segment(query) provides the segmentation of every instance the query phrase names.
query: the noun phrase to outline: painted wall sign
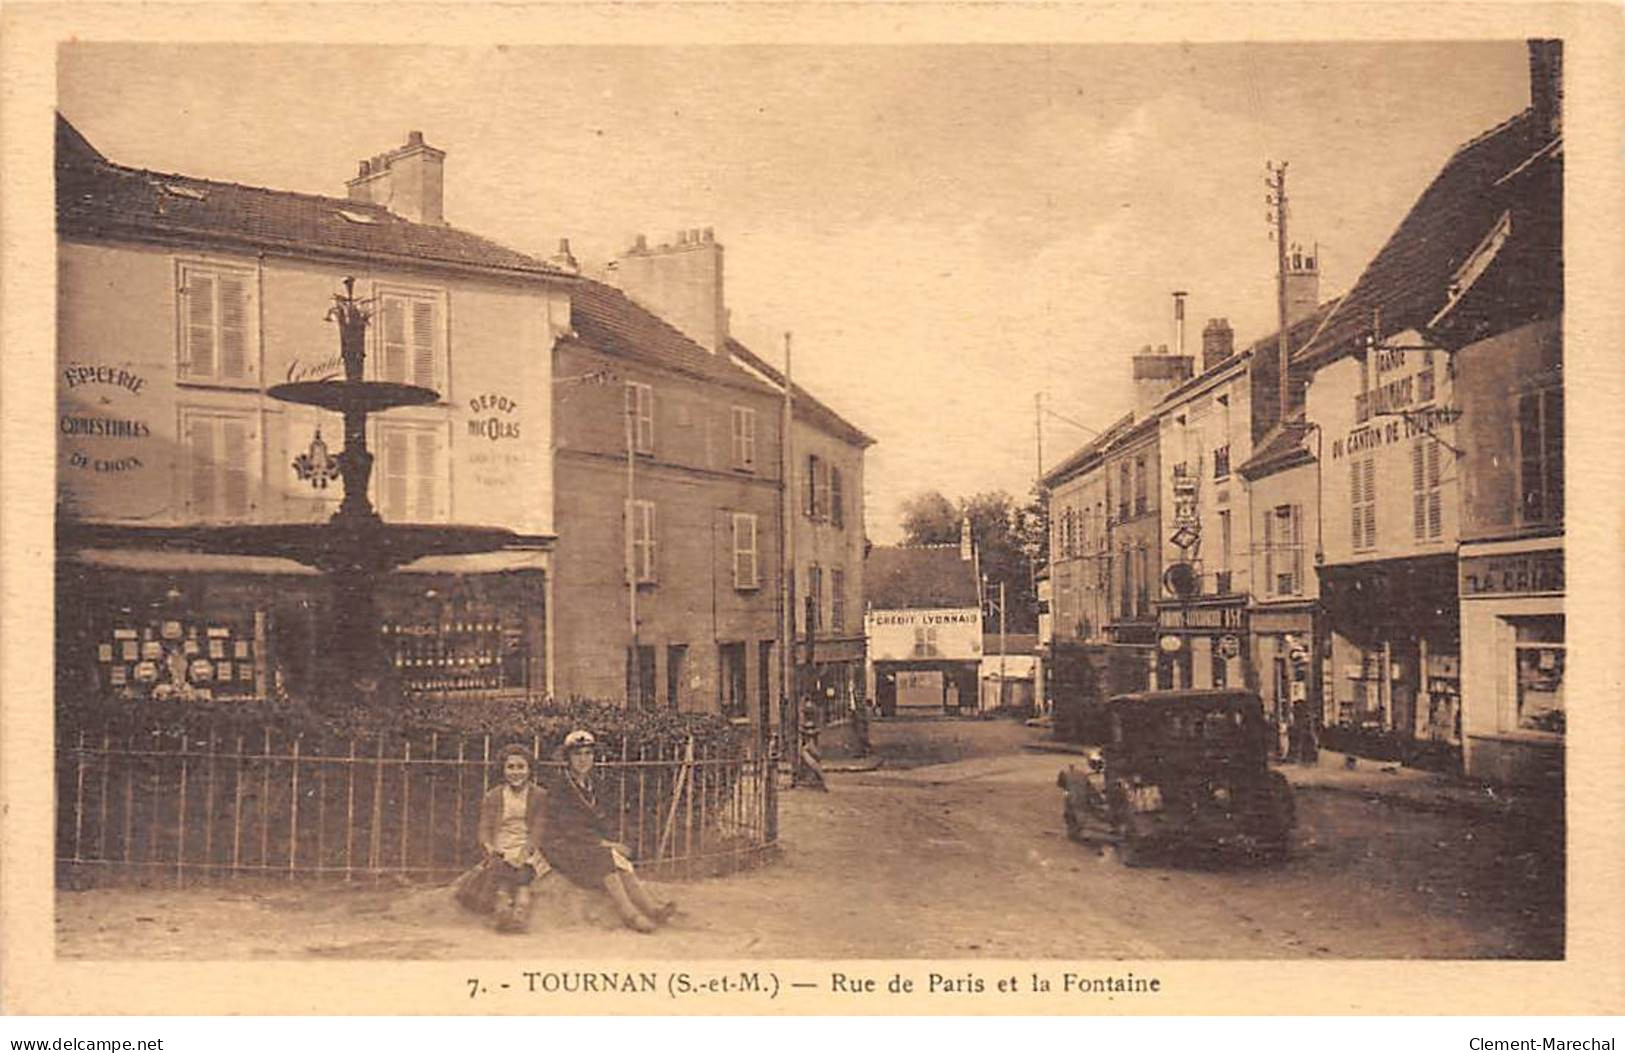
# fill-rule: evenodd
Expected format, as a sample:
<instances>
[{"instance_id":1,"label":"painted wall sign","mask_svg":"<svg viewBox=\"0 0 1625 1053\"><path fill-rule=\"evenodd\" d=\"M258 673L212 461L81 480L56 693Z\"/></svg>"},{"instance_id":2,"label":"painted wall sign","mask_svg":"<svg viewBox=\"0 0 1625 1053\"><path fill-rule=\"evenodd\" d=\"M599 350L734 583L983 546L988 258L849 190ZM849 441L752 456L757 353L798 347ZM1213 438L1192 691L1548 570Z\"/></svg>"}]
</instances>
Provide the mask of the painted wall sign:
<instances>
[{"instance_id":1,"label":"painted wall sign","mask_svg":"<svg viewBox=\"0 0 1625 1053\"><path fill-rule=\"evenodd\" d=\"M1239 606L1211 607L1186 607L1172 606L1161 608L1158 613L1158 624L1161 629L1178 631L1237 630L1245 628L1245 609Z\"/></svg>"},{"instance_id":2,"label":"painted wall sign","mask_svg":"<svg viewBox=\"0 0 1625 1053\"><path fill-rule=\"evenodd\" d=\"M147 378L135 369L120 365L70 364L62 369L65 390L58 421L59 444L69 468L87 472L116 475L144 468L143 448L129 445L152 436L151 426L138 415L145 407L138 399L147 386Z\"/></svg>"},{"instance_id":3,"label":"painted wall sign","mask_svg":"<svg viewBox=\"0 0 1625 1053\"><path fill-rule=\"evenodd\" d=\"M471 416L467 423L469 437L498 441L519 439L521 434L520 421L516 416L519 406L517 401L505 395L491 393L480 395L469 400Z\"/></svg>"},{"instance_id":4,"label":"painted wall sign","mask_svg":"<svg viewBox=\"0 0 1625 1053\"><path fill-rule=\"evenodd\" d=\"M884 625L935 625L958 624L979 624L980 619L976 612L964 610L921 610L913 611L884 612L870 615L871 624L879 626Z\"/></svg>"},{"instance_id":5,"label":"painted wall sign","mask_svg":"<svg viewBox=\"0 0 1625 1053\"><path fill-rule=\"evenodd\" d=\"M1563 553L1560 549L1534 552L1489 556L1467 556L1459 561L1459 594L1464 598L1556 592L1565 591L1565 577Z\"/></svg>"},{"instance_id":6,"label":"painted wall sign","mask_svg":"<svg viewBox=\"0 0 1625 1053\"><path fill-rule=\"evenodd\" d=\"M344 376L344 368L341 358L335 354L322 359L308 361L295 358L291 360L286 372L286 379L289 383L336 380Z\"/></svg>"}]
</instances>

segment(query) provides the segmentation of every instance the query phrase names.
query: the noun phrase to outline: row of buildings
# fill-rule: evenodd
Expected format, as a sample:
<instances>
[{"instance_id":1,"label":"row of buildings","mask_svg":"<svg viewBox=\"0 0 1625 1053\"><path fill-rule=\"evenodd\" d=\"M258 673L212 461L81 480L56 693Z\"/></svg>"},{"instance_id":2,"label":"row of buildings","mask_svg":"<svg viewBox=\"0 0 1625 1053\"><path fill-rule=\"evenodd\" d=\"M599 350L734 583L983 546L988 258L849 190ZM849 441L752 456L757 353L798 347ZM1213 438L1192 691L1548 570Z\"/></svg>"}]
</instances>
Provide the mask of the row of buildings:
<instances>
[{"instance_id":1,"label":"row of buildings","mask_svg":"<svg viewBox=\"0 0 1625 1053\"><path fill-rule=\"evenodd\" d=\"M63 688L84 696L218 698L299 695L320 675L326 580L303 564L274 556L224 557L188 545L189 526L323 522L337 509L340 487L319 470L338 418L268 397L275 383L341 376L336 329L323 316L347 276L368 307L368 376L434 388L438 402L372 418L372 501L387 522L507 527L519 540L498 552L422 557L380 583L378 603L388 650L407 690L455 698L508 692L615 699L776 723L776 700L793 691L849 699L863 692L864 453L874 440L728 335L722 248L709 229L684 231L669 245L638 240L596 279L582 274L566 243L544 260L450 226L443 213L446 155L413 131L401 147L361 161L342 198L296 193L129 167L107 159L61 116L57 117L58 305L58 666ZM780 569L787 537L794 565ZM802 682L783 692L785 669Z\"/></svg>"},{"instance_id":2,"label":"row of buildings","mask_svg":"<svg viewBox=\"0 0 1625 1053\"><path fill-rule=\"evenodd\" d=\"M1205 324L1200 361L1183 351L1183 302L1176 293L1176 345L1134 355L1135 409L1044 475L1051 502L1048 636L1054 651L1096 643L1141 666L1146 681L1168 688L1247 685L1282 722L1300 701L1345 740L1463 765L1467 773L1512 782L1560 776L1564 730L1563 363L1561 52L1556 42L1530 43L1531 107L1456 150L1346 295L1321 300L1316 255L1293 247L1283 268L1285 328L1238 349L1223 318Z\"/></svg>"}]
</instances>

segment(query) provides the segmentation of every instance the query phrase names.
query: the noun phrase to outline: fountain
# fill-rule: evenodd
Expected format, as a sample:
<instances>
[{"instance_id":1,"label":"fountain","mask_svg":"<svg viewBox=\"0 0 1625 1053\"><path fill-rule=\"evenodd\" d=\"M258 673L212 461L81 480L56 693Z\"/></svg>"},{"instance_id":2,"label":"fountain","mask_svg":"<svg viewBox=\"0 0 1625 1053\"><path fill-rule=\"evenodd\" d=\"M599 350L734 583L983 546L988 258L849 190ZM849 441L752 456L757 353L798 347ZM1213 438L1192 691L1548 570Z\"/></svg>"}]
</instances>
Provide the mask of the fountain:
<instances>
[{"instance_id":1,"label":"fountain","mask_svg":"<svg viewBox=\"0 0 1625 1053\"><path fill-rule=\"evenodd\" d=\"M502 528L440 524L386 524L373 508L367 493L374 459L367 447L366 426L369 415L400 407L434 404L441 397L432 388L363 378L369 315L353 295L354 279L348 276L328 315L340 328L342 379L290 382L269 387L267 395L279 401L316 407L342 414L344 445L336 457L328 457L318 429L311 451L294 460L299 476L320 486L336 474L344 488L340 506L326 523L270 524L196 528L186 533L196 547L212 553L281 556L318 569L331 579L333 599L327 663L319 679L325 686L315 704L328 709L347 704L378 704L402 697L392 661L384 652L374 600L376 578L425 555L478 553L499 550L516 539L514 532Z\"/></svg>"}]
</instances>

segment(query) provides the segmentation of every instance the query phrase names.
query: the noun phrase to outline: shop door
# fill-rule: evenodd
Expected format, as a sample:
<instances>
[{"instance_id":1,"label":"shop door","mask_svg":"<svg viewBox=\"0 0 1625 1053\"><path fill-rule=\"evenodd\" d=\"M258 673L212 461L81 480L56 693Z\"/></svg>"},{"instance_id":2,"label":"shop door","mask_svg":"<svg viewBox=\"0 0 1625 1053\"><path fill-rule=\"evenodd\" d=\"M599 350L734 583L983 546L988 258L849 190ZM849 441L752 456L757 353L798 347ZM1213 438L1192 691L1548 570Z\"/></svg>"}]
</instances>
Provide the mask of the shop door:
<instances>
[{"instance_id":1,"label":"shop door","mask_svg":"<svg viewBox=\"0 0 1625 1053\"><path fill-rule=\"evenodd\" d=\"M943 673L936 670L922 671L899 671L896 676L897 707L902 708L910 707L940 709L944 703Z\"/></svg>"}]
</instances>

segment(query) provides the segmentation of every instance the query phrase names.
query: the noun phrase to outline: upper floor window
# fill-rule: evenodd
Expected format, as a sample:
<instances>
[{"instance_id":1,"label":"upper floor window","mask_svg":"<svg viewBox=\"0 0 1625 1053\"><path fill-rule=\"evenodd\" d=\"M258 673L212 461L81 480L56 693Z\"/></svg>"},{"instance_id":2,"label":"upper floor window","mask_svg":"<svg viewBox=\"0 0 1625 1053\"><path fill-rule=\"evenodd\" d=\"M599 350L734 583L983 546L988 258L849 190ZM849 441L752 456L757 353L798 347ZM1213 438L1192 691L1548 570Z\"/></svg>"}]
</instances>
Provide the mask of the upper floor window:
<instances>
[{"instance_id":1,"label":"upper floor window","mask_svg":"<svg viewBox=\"0 0 1625 1053\"><path fill-rule=\"evenodd\" d=\"M1438 539L1442 533L1440 470L1440 444L1437 439L1424 436L1418 439L1412 446L1413 491L1413 535L1416 540Z\"/></svg>"},{"instance_id":2,"label":"upper floor window","mask_svg":"<svg viewBox=\"0 0 1625 1053\"><path fill-rule=\"evenodd\" d=\"M1556 523L1562 520L1564 511L1563 394L1559 387L1519 395L1517 399L1517 452L1519 495L1518 519L1520 523Z\"/></svg>"},{"instance_id":3,"label":"upper floor window","mask_svg":"<svg viewBox=\"0 0 1625 1053\"><path fill-rule=\"evenodd\" d=\"M442 425L380 421L377 426L379 451L376 474L379 511L384 519L397 522L433 522L446 519L449 482L447 476L445 431Z\"/></svg>"},{"instance_id":4,"label":"upper floor window","mask_svg":"<svg viewBox=\"0 0 1625 1053\"><path fill-rule=\"evenodd\" d=\"M830 522L837 528L844 529L844 508L842 474L838 467L830 466L830 489L829 502Z\"/></svg>"},{"instance_id":5,"label":"upper floor window","mask_svg":"<svg viewBox=\"0 0 1625 1053\"><path fill-rule=\"evenodd\" d=\"M181 432L186 462L186 507L189 518L201 521L239 520L248 517L253 508L253 482L258 452L258 427L253 413L185 408L181 412Z\"/></svg>"},{"instance_id":6,"label":"upper floor window","mask_svg":"<svg viewBox=\"0 0 1625 1053\"><path fill-rule=\"evenodd\" d=\"M442 294L433 291L395 289L383 287L376 291L374 334L376 343L372 359L372 373L375 379L427 387L443 392L445 345L443 328L445 315Z\"/></svg>"},{"instance_id":7,"label":"upper floor window","mask_svg":"<svg viewBox=\"0 0 1625 1053\"><path fill-rule=\"evenodd\" d=\"M1278 596L1300 595L1303 589L1302 505L1283 504L1266 511L1264 518L1264 560L1263 589Z\"/></svg>"},{"instance_id":8,"label":"upper floor window","mask_svg":"<svg viewBox=\"0 0 1625 1053\"><path fill-rule=\"evenodd\" d=\"M230 384L253 383L257 378L258 334L255 279L252 270L186 262L178 265L177 288L179 327L178 377L183 381Z\"/></svg>"},{"instance_id":9,"label":"upper floor window","mask_svg":"<svg viewBox=\"0 0 1625 1053\"><path fill-rule=\"evenodd\" d=\"M741 470L754 471L756 460L756 411L751 408L735 406L731 408L732 462L734 467Z\"/></svg>"},{"instance_id":10,"label":"upper floor window","mask_svg":"<svg viewBox=\"0 0 1625 1053\"><path fill-rule=\"evenodd\" d=\"M822 608L823 588L822 569L815 563L807 568L807 594L805 600L806 611L804 627L804 631L810 634L822 629Z\"/></svg>"},{"instance_id":11,"label":"upper floor window","mask_svg":"<svg viewBox=\"0 0 1625 1053\"><path fill-rule=\"evenodd\" d=\"M627 503L628 556L633 580L639 583L652 583L656 581L656 511L654 502L646 500L634 500Z\"/></svg>"},{"instance_id":12,"label":"upper floor window","mask_svg":"<svg viewBox=\"0 0 1625 1053\"><path fill-rule=\"evenodd\" d=\"M1127 520L1129 514L1131 495L1131 464L1124 460L1119 469L1118 516L1119 521Z\"/></svg>"},{"instance_id":13,"label":"upper floor window","mask_svg":"<svg viewBox=\"0 0 1625 1053\"><path fill-rule=\"evenodd\" d=\"M1136 457L1134 468L1134 511L1136 515L1143 514L1147 511L1147 462L1144 456Z\"/></svg>"},{"instance_id":14,"label":"upper floor window","mask_svg":"<svg viewBox=\"0 0 1625 1053\"><path fill-rule=\"evenodd\" d=\"M758 549L758 519L756 515L747 513L734 513L732 517L734 588L742 590L756 589L760 586Z\"/></svg>"},{"instance_id":15,"label":"upper floor window","mask_svg":"<svg viewBox=\"0 0 1625 1053\"><path fill-rule=\"evenodd\" d=\"M1230 473L1230 447L1228 443L1215 449L1213 454L1214 474L1214 479L1223 479L1228 477Z\"/></svg>"},{"instance_id":16,"label":"upper floor window","mask_svg":"<svg viewBox=\"0 0 1625 1053\"><path fill-rule=\"evenodd\" d=\"M830 517L833 476L829 462L815 454L809 454L806 463L805 515L813 519L825 519Z\"/></svg>"},{"instance_id":17,"label":"upper floor window","mask_svg":"<svg viewBox=\"0 0 1625 1053\"><path fill-rule=\"evenodd\" d=\"M845 631L845 611L844 570L838 569L831 569L830 578L831 604L830 611L830 626L833 631Z\"/></svg>"},{"instance_id":18,"label":"upper floor window","mask_svg":"<svg viewBox=\"0 0 1625 1053\"><path fill-rule=\"evenodd\" d=\"M1364 459L1350 459L1351 497L1351 547L1356 551L1373 549L1376 545L1375 513L1374 456L1367 455Z\"/></svg>"},{"instance_id":19,"label":"upper floor window","mask_svg":"<svg viewBox=\"0 0 1625 1053\"><path fill-rule=\"evenodd\" d=\"M650 384L628 381L625 386L625 412L627 416L628 437L637 453L650 454L654 453L654 427L653 390Z\"/></svg>"}]
</instances>

